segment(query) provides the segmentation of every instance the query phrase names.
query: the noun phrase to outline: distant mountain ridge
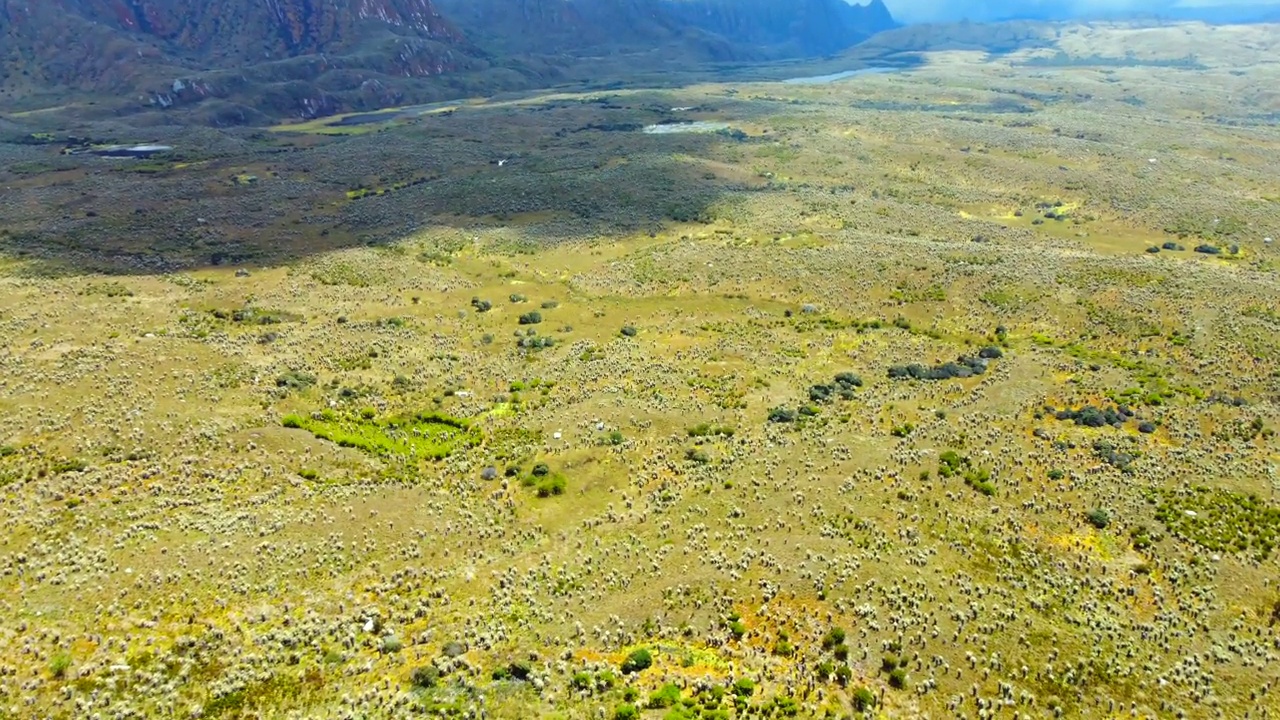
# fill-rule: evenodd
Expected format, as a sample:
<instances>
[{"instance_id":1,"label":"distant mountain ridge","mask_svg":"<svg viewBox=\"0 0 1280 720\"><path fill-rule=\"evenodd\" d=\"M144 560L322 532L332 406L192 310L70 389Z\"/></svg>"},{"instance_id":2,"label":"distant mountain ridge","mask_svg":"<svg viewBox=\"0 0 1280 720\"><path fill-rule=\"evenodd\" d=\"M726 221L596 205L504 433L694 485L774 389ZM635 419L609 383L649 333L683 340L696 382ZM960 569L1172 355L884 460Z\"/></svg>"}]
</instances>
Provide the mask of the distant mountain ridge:
<instances>
[{"instance_id":1,"label":"distant mountain ridge","mask_svg":"<svg viewBox=\"0 0 1280 720\"><path fill-rule=\"evenodd\" d=\"M256 122L279 117L305 117L528 87L555 81L568 67L595 57L635 56L637 67L659 60L724 61L830 54L895 24L880 0L854 7L841 0L0 0L0 109L14 103L38 104L37 97L59 98L67 94L103 96L121 112L199 106L205 121L217 124ZM420 79L446 77L444 81L424 84Z\"/></svg>"},{"instance_id":2,"label":"distant mountain ridge","mask_svg":"<svg viewBox=\"0 0 1280 720\"><path fill-rule=\"evenodd\" d=\"M803 56L826 55L838 52L881 31L898 27L882 0L871 0L867 5L852 5L842 0L794 0L790 2L779 2L775 0L663 0L663 4L669 14L682 22L720 36L733 43L756 45L772 49L771 54L779 56Z\"/></svg>"}]
</instances>

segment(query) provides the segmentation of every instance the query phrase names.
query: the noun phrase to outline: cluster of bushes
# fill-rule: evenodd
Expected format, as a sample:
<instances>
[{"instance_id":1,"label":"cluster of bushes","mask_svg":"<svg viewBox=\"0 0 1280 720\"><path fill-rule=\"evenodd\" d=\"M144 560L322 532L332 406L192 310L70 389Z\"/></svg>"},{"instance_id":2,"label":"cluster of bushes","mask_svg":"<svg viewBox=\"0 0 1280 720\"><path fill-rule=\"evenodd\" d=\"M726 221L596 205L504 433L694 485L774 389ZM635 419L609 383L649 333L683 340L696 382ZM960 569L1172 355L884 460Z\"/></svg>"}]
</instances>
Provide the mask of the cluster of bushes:
<instances>
[{"instance_id":1,"label":"cluster of bushes","mask_svg":"<svg viewBox=\"0 0 1280 720\"><path fill-rule=\"evenodd\" d=\"M938 475L943 478L962 476L966 485L989 497L995 494L995 487L991 480L991 475L989 469L975 467L968 456L963 456L953 450L949 450L942 453L939 458Z\"/></svg>"},{"instance_id":2,"label":"cluster of bushes","mask_svg":"<svg viewBox=\"0 0 1280 720\"><path fill-rule=\"evenodd\" d=\"M521 482L523 486L535 489L537 496L543 498L562 495L566 491L567 481L561 474L553 472L546 463L536 463L528 475L523 478Z\"/></svg>"},{"instance_id":3,"label":"cluster of bushes","mask_svg":"<svg viewBox=\"0 0 1280 720\"><path fill-rule=\"evenodd\" d=\"M735 434L735 428L725 425L713 425L704 421L687 429L688 436L694 438L712 437L716 436L731 437Z\"/></svg>"},{"instance_id":4,"label":"cluster of bushes","mask_svg":"<svg viewBox=\"0 0 1280 720\"><path fill-rule=\"evenodd\" d=\"M851 372L842 372L835 375L832 383L812 385L809 391L809 400L814 403L827 404L831 402L837 397L843 400L852 400L855 395L855 389L863 386L863 380L857 375Z\"/></svg>"},{"instance_id":5,"label":"cluster of bushes","mask_svg":"<svg viewBox=\"0 0 1280 720\"><path fill-rule=\"evenodd\" d=\"M1137 455L1119 450L1114 444L1104 441L1097 441L1092 447L1097 457L1109 465L1127 474L1133 472L1132 463L1137 459Z\"/></svg>"},{"instance_id":6,"label":"cluster of bushes","mask_svg":"<svg viewBox=\"0 0 1280 720\"><path fill-rule=\"evenodd\" d=\"M516 346L521 349L532 350L539 350L550 347L555 346L555 339L550 336L540 336L534 329L530 329L525 333L521 334L517 334Z\"/></svg>"},{"instance_id":7,"label":"cluster of bushes","mask_svg":"<svg viewBox=\"0 0 1280 720\"><path fill-rule=\"evenodd\" d=\"M284 389L298 391L304 390L316 384L317 380L316 376L308 373L294 370L290 370L282 374L276 378L276 386Z\"/></svg>"},{"instance_id":8,"label":"cluster of bushes","mask_svg":"<svg viewBox=\"0 0 1280 720\"><path fill-rule=\"evenodd\" d=\"M908 663L908 659L904 657L900 657L894 654L886 654L882 659L881 670L887 674L890 686L896 689L905 689L907 682L907 676L906 667Z\"/></svg>"},{"instance_id":9,"label":"cluster of bushes","mask_svg":"<svg viewBox=\"0 0 1280 720\"><path fill-rule=\"evenodd\" d=\"M1080 426L1099 428L1106 426L1111 426L1119 428L1126 422L1136 418L1136 413L1126 405L1116 405L1100 408L1089 405L1081 408L1056 409L1046 406L1045 411L1061 421L1071 421Z\"/></svg>"},{"instance_id":10,"label":"cluster of bushes","mask_svg":"<svg viewBox=\"0 0 1280 720\"><path fill-rule=\"evenodd\" d=\"M890 366L887 377L895 379L928 380L932 381L971 377L985 373L988 366L988 359L999 358L1002 354L998 347L989 347L982 350L978 356L961 356L955 361L929 367L916 363Z\"/></svg>"},{"instance_id":11,"label":"cluster of bushes","mask_svg":"<svg viewBox=\"0 0 1280 720\"><path fill-rule=\"evenodd\" d=\"M818 415L819 411L818 405L830 404L837 399L849 401L855 397L855 389L863 385L863 381L858 375L847 371L836 374L831 383L816 384L810 387L808 392L809 404L801 405L796 411L784 406L779 406L772 409L768 416L769 422L784 423L794 422L803 417L812 417Z\"/></svg>"}]
</instances>

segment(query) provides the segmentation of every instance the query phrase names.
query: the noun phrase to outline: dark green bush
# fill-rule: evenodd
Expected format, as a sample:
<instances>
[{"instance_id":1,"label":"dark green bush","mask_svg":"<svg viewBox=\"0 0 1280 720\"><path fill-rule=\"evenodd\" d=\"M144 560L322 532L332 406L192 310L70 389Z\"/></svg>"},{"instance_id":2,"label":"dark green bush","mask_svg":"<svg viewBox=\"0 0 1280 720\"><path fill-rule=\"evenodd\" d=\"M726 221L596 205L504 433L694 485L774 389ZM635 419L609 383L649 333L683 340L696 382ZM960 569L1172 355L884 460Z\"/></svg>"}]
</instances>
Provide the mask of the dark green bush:
<instances>
[{"instance_id":1,"label":"dark green bush","mask_svg":"<svg viewBox=\"0 0 1280 720\"><path fill-rule=\"evenodd\" d=\"M1111 519L1109 513L1105 510L1100 508L1096 508L1086 512L1086 518L1095 528L1102 529L1106 528L1110 523Z\"/></svg>"},{"instance_id":2,"label":"dark green bush","mask_svg":"<svg viewBox=\"0 0 1280 720\"><path fill-rule=\"evenodd\" d=\"M433 665L425 665L414 669L411 674L411 682L415 687L424 688L431 688L436 686L439 680L440 676L439 670Z\"/></svg>"},{"instance_id":3,"label":"dark green bush","mask_svg":"<svg viewBox=\"0 0 1280 720\"><path fill-rule=\"evenodd\" d=\"M627 657L620 666L620 670L625 674L631 674L639 672L651 667L653 661L651 652L646 648L638 648L629 653Z\"/></svg>"}]
</instances>

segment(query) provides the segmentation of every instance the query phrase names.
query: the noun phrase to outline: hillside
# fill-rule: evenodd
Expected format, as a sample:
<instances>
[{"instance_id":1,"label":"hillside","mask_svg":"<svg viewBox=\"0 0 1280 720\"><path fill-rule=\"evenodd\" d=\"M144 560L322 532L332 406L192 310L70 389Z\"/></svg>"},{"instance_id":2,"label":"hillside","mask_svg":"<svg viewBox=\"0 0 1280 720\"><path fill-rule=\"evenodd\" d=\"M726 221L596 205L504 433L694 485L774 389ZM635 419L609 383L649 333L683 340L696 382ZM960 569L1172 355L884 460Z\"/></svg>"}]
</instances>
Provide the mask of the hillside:
<instances>
[{"instance_id":1,"label":"hillside","mask_svg":"<svg viewBox=\"0 0 1280 720\"><path fill-rule=\"evenodd\" d=\"M570 80L611 78L674 63L685 69L707 61L745 60L827 53L850 45L892 22L878 1L865 10L829 0L810 0L796 8L778 0L758 0L743 6L697 0L693 3L652 0L484 0L472 3L461 0L274 0L265 3L246 0L52 0L40 3L0 0L0 110L22 110L93 99L97 116L156 111L154 122L174 122L174 108L195 108L195 121L218 125L258 123L277 118L301 118L539 87ZM600 57L629 58L611 67L597 63Z\"/></svg>"}]
</instances>

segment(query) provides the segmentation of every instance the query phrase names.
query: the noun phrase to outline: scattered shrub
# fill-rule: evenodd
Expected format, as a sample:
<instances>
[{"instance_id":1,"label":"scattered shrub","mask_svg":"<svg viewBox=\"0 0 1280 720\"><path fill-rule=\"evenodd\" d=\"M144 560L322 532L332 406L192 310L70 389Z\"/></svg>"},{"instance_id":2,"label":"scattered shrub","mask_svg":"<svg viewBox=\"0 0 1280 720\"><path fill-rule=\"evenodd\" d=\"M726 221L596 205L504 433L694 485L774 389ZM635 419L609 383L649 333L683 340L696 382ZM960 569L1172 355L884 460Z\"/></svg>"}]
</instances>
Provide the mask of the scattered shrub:
<instances>
[{"instance_id":1,"label":"scattered shrub","mask_svg":"<svg viewBox=\"0 0 1280 720\"><path fill-rule=\"evenodd\" d=\"M537 496L541 498L562 495L565 491L567 486L567 482L564 477L557 474L554 474L543 478L537 482L536 487Z\"/></svg>"},{"instance_id":2,"label":"scattered shrub","mask_svg":"<svg viewBox=\"0 0 1280 720\"><path fill-rule=\"evenodd\" d=\"M1086 518L1096 529L1105 529L1110 523L1110 515L1106 510L1099 508L1095 508L1086 513Z\"/></svg>"},{"instance_id":3,"label":"scattered shrub","mask_svg":"<svg viewBox=\"0 0 1280 720\"><path fill-rule=\"evenodd\" d=\"M625 674L631 674L640 672L652 666L653 661L651 652L646 648L639 648L632 651L620 665L620 670Z\"/></svg>"},{"instance_id":4,"label":"scattered shrub","mask_svg":"<svg viewBox=\"0 0 1280 720\"><path fill-rule=\"evenodd\" d=\"M833 627L825 634L821 643L824 650L830 650L839 645L843 644L846 638L846 633L844 629L840 627Z\"/></svg>"},{"instance_id":5,"label":"scattered shrub","mask_svg":"<svg viewBox=\"0 0 1280 720\"><path fill-rule=\"evenodd\" d=\"M433 665L426 665L415 668L412 672L410 678L413 686L426 689L435 687L438 683L440 676L439 670Z\"/></svg>"},{"instance_id":6,"label":"scattered shrub","mask_svg":"<svg viewBox=\"0 0 1280 720\"><path fill-rule=\"evenodd\" d=\"M652 709L659 709L671 707L680 702L682 693L680 687L672 683L668 683L650 695L646 706Z\"/></svg>"},{"instance_id":7,"label":"scattered shrub","mask_svg":"<svg viewBox=\"0 0 1280 720\"><path fill-rule=\"evenodd\" d=\"M773 408L769 413L768 418L769 422L782 423L788 423L795 422L797 418L797 413L783 406Z\"/></svg>"},{"instance_id":8,"label":"scattered shrub","mask_svg":"<svg viewBox=\"0 0 1280 720\"><path fill-rule=\"evenodd\" d=\"M72 660L70 654L65 652L59 652L52 657L49 663L49 671L52 678L61 679L65 678L70 668Z\"/></svg>"},{"instance_id":9,"label":"scattered shrub","mask_svg":"<svg viewBox=\"0 0 1280 720\"><path fill-rule=\"evenodd\" d=\"M876 696L868 687L860 687L852 694L852 704L855 710L859 712L864 712L874 707L876 703Z\"/></svg>"}]
</instances>

